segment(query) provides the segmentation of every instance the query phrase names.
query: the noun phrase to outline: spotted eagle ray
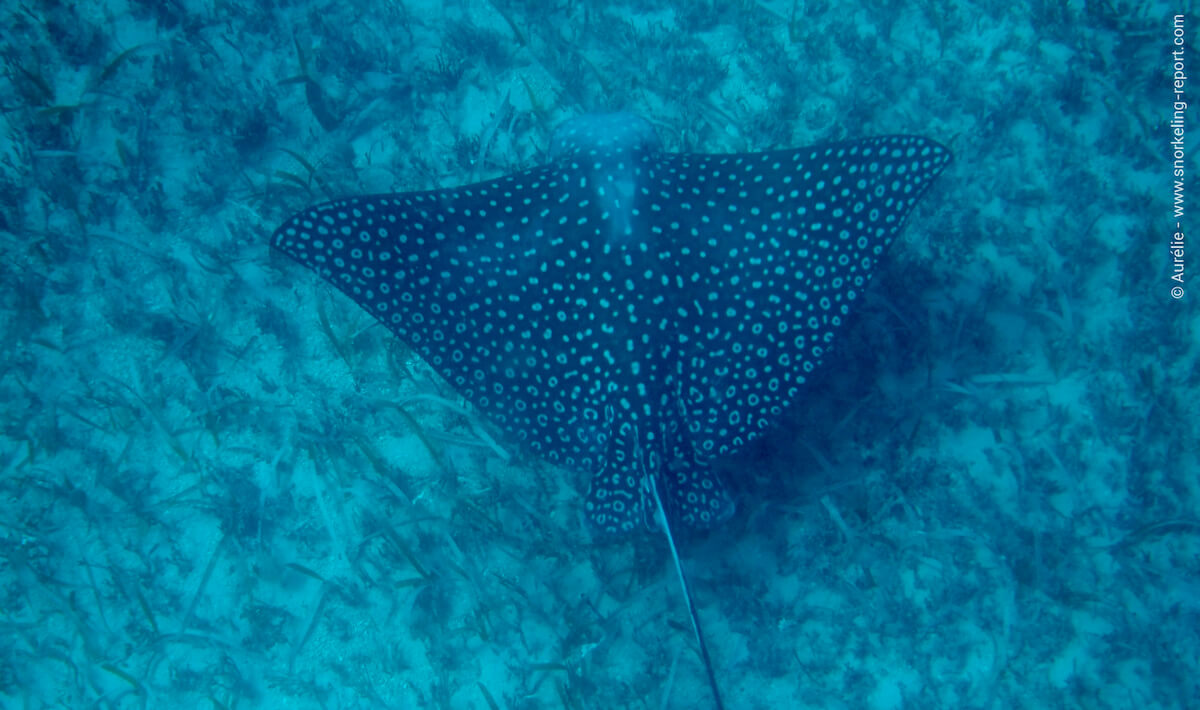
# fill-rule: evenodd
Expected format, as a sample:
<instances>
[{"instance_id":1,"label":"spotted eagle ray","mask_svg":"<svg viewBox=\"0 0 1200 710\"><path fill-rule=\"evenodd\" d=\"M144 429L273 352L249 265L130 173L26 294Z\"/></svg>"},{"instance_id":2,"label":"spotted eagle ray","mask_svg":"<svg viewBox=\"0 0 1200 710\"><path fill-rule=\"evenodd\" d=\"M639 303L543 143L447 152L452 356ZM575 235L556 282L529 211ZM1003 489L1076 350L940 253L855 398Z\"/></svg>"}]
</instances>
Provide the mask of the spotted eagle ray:
<instances>
[{"instance_id":1,"label":"spotted eagle ray","mask_svg":"<svg viewBox=\"0 0 1200 710\"><path fill-rule=\"evenodd\" d=\"M736 506L710 461L737 450L770 428L829 354L831 344L914 205L952 158L946 147L920 136L893 135L800 148L741 154L666 154L649 123L628 113L572 118L553 134L547 164L492 180L454 188L345 198L307 208L276 229L271 243L336 286L416 351L484 415L536 454L565 467L592 474L585 508L596 529L617 534L643 526L666 532L717 704L721 700L671 532L673 526L703 530L730 518Z\"/></svg>"}]
</instances>

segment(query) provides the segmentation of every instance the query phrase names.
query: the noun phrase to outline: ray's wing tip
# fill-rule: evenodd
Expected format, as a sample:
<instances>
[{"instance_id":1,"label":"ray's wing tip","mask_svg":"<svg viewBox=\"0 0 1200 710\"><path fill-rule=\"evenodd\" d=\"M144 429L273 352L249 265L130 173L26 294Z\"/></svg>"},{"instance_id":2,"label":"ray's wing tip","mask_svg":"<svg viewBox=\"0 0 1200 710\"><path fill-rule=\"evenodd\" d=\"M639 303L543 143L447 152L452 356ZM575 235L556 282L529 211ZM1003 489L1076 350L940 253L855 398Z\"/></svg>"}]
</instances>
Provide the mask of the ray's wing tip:
<instances>
[{"instance_id":1,"label":"ray's wing tip","mask_svg":"<svg viewBox=\"0 0 1200 710\"><path fill-rule=\"evenodd\" d=\"M935 157L938 161L940 169L943 169L954 160L954 153L947 145L935 139L924 136L915 136L930 148Z\"/></svg>"},{"instance_id":2,"label":"ray's wing tip","mask_svg":"<svg viewBox=\"0 0 1200 710\"><path fill-rule=\"evenodd\" d=\"M925 157L930 157L934 161L933 170L934 175L940 174L954 159L954 153L948 146L940 141L924 135L899 133L872 136L849 140L844 145L853 145L860 148L869 146L873 149L885 149L890 146L912 150L929 150Z\"/></svg>"},{"instance_id":3,"label":"ray's wing tip","mask_svg":"<svg viewBox=\"0 0 1200 710\"><path fill-rule=\"evenodd\" d=\"M953 153L947 145L941 141L922 134L898 133L896 134L887 134L875 137L874 139L868 138L865 140L870 140L895 141L903 143L911 143L915 142L930 147L935 153L948 157L952 157Z\"/></svg>"},{"instance_id":4,"label":"ray's wing tip","mask_svg":"<svg viewBox=\"0 0 1200 710\"><path fill-rule=\"evenodd\" d=\"M331 200L310 205L301 210L292 213L273 230L269 243L272 248L295 256L295 250L288 246L290 238L302 238L309 228L314 226L310 223L316 220L321 212L330 210L344 204L347 200Z\"/></svg>"},{"instance_id":5,"label":"ray's wing tip","mask_svg":"<svg viewBox=\"0 0 1200 710\"><path fill-rule=\"evenodd\" d=\"M290 255L294 255L294 250L288 248L289 239L296 236L301 217L310 210L305 210L293 214L286 219L275 228L271 235L269 244L272 249L280 251Z\"/></svg>"},{"instance_id":6,"label":"ray's wing tip","mask_svg":"<svg viewBox=\"0 0 1200 710\"><path fill-rule=\"evenodd\" d=\"M933 162L928 174L929 178L938 178L954 160L954 153L947 145L938 140L920 134L900 134L892 136L885 136L884 140L897 140L910 146L914 143L929 150L929 156Z\"/></svg>"},{"instance_id":7,"label":"ray's wing tip","mask_svg":"<svg viewBox=\"0 0 1200 710\"><path fill-rule=\"evenodd\" d=\"M271 247L277 249L281 249L285 238L287 236L286 231L293 222L296 216L292 216L281 223L273 230L269 242Z\"/></svg>"}]
</instances>

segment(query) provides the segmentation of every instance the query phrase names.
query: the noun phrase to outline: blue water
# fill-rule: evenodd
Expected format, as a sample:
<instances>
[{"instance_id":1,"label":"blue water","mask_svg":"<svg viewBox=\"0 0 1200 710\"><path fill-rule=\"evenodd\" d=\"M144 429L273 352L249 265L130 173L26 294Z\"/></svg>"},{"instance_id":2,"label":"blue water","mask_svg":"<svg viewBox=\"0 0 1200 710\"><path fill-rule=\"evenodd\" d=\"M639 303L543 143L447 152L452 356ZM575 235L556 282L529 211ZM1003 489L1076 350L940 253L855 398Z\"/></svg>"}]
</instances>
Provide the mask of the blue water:
<instances>
[{"instance_id":1,"label":"blue water","mask_svg":"<svg viewBox=\"0 0 1200 710\"><path fill-rule=\"evenodd\" d=\"M942 9L769 0L608 4L528 1L281 4L111 2L103 4L36 3L4 9L0 178L0 703L3 707L436 708L705 708L713 703L668 552L659 536L593 537L582 510L591 472L550 467L468 410L450 385L346 297L267 248L274 227L305 205L352 194L426 190L493 178L544 163L554 126L584 112L625 110L648 118L667 152L742 153L894 133L920 134L950 146L956 159L917 207L822 369L767 437L716 463L738 504L732 520L680 543L726 708L1189 708L1200 702L1194 667L1200 652L1200 482L1195 451L1197 328L1190 243L1196 164L1189 142L1191 81L1171 78L1197 69L1195 14L1175 20L1172 5L955 3Z\"/></svg>"}]
</instances>

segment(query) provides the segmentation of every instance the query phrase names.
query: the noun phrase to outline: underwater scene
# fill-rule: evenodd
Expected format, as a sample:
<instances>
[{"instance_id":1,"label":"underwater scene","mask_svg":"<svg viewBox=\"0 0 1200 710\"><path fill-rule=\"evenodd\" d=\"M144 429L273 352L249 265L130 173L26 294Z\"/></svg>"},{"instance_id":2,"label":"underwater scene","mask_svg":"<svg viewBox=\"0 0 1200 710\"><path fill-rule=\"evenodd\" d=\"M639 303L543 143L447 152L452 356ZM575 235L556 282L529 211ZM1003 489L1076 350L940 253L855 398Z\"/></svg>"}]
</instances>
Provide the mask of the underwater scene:
<instances>
[{"instance_id":1,"label":"underwater scene","mask_svg":"<svg viewBox=\"0 0 1200 710\"><path fill-rule=\"evenodd\" d=\"M911 3L823 0L273 0L9 0L0 14L0 708L610 709L1200 708L1200 290L1192 286L1197 162L1190 138L1200 18L1190 3L1149 0L963 0Z\"/></svg>"}]
</instances>

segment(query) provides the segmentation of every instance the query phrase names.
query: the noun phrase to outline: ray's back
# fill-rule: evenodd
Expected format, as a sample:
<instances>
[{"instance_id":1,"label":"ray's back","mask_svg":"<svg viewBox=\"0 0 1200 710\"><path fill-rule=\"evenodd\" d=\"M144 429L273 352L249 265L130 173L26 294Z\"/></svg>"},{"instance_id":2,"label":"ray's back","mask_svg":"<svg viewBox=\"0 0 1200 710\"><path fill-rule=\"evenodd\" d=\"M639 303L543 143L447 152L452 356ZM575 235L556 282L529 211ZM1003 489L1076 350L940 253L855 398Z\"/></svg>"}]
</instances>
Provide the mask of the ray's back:
<instances>
[{"instance_id":1,"label":"ray's back","mask_svg":"<svg viewBox=\"0 0 1200 710\"><path fill-rule=\"evenodd\" d=\"M296 215L277 230L272 243L348 294L418 352L470 401L518 440L553 461L590 470L600 465L617 422L654 437L672 436L698 457L733 451L771 424L823 357L911 208L951 157L944 147L921 137L891 136L798 149L734 155L662 154L653 138L634 131L631 139L566 141L548 165L487 182L437 191L355 197L315 206Z\"/></svg>"}]
</instances>

